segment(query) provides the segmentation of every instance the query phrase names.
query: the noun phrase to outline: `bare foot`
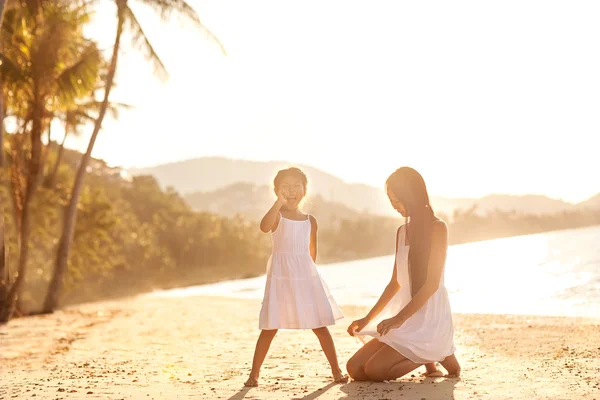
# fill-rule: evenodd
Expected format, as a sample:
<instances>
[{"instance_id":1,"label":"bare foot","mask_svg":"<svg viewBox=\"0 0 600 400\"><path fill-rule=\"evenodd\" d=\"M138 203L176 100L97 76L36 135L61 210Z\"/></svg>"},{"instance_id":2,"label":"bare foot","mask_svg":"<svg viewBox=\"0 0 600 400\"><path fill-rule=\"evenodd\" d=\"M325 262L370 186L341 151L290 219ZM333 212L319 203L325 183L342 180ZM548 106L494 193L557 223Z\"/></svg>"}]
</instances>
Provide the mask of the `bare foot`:
<instances>
[{"instance_id":1,"label":"bare foot","mask_svg":"<svg viewBox=\"0 0 600 400\"><path fill-rule=\"evenodd\" d=\"M430 378L444 377L444 375L442 371L436 369L435 371L427 372L422 373L422 376Z\"/></svg>"},{"instance_id":2,"label":"bare foot","mask_svg":"<svg viewBox=\"0 0 600 400\"><path fill-rule=\"evenodd\" d=\"M338 372L333 373L333 378L335 383L347 383L349 380L349 376L345 374L343 374L341 370L336 371Z\"/></svg>"},{"instance_id":3,"label":"bare foot","mask_svg":"<svg viewBox=\"0 0 600 400\"><path fill-rule=\"evenodd\" d=\"M433 377L442 377L445 375L440 371L438 369L436 363L428 363L424 364L427 371L420 376L435 378Z\"/></svg>"},{"instance_id":4,"label":"bare foot","mask_svg":"<svg viewBox=\"0 0 600 400\"><path fill-rule=\"evenodd\" d=\"M460 378L461 368L455 355L453 354L445 359L441 362L442 366L446 369L448 373L446 376L448 378Z\"/></svg>"},{"instance_id":5,"label":"bare foot","mask_svg":"<svg viewBox=\"0 0 600 400\"><path fill-rule=\"evenodd\" d=\"M249 387L257 387L258 385L258 378L256 377L250 376L246 382L245 381L244 386Z\"/></svg>"}]
</instances>

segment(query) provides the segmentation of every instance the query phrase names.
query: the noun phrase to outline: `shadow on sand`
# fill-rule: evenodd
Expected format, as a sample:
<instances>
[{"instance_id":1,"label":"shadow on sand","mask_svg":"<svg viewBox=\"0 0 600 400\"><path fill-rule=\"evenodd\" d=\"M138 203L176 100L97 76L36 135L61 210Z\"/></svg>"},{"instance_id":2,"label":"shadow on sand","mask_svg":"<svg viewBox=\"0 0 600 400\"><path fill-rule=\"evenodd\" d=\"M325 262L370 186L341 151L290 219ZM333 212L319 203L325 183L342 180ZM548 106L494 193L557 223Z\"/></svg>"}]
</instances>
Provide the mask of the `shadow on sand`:
<instances>
[{"instance_id":1,"label":"shadow on sand","mask_svg":"<svg viewBox=\"0 0 600 400\"><path fill-rule=\"evenodd\" d=\"M401 397L407 399L420 398L435 399L454 399L454 393L455 385L460 381L457 379L444 379L427 379L421 382L393 381L389 383L361 382L353 382L346 384L340 386L340 391L345 394L337 398L341 400L360 399L377 399L386 398L396 399ZM314 400L325 394L328 390L338 385L332 383L300 398L302 400Z\"/></svg>"},{"instance_id":2,"label":"shadow on sand","mask_svg":"<svg viewBox=\"0 0 600 400\"><path fill-rule=\"evenodd\" d=\"M423 398L430 399L454 399L454 392L456 384L461 380L458 379L438 378L436 379L426 379L422 382L402 381L393 381L389 383L361 382L354 382L340 385L335 383L331 383L316 390L302 397L296 397L293 399L302 400L314 400L324 395L331 389L338 386L340 391L345 394L335 398L341 400L351 400L355 399L359 400L380 399L384 398L391 399L396 399L400 398L407 399L419 399ZM244 387L227 400L243 400L252 388Z\"/></svg>"}]
</instances>

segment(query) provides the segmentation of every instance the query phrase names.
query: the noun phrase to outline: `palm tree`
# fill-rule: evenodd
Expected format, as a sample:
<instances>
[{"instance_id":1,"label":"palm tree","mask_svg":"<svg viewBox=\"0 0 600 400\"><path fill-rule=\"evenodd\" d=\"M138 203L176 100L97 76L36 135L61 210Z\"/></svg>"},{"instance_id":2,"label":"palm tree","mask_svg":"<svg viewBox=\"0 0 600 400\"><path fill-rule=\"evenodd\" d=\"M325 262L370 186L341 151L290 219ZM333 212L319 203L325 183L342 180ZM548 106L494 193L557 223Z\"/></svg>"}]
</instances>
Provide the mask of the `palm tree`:
<instances>
[{"instance_id":1,"label":"palm tree","mask_svg":"<svg viewBox=\"0 0 600 400\"><path fill-rule=\"evenodd\" d=\"M39 8L34 0L31 7L15 7L6 13L1 36L3 52L0 56L0 77L8 89L8 104L28 128L19 141L24 146L11 152L15 154L12 185L13 200L17 214L19 252L17 277L9 292L3 318L10 318L26 273L31 229L31 203L39 186L44 158L42 154L42 134L48 128L49 117L56 109L72 103L77 99L90 93L96 83L101 63L101 56L96 44L83 37L82 26L89 18L89 11L83 3L79 4L64 0L58 0ZM24 165L24 178L15 175L17 164Z\"/></svg>"},{"instance_id":2,"label":"palm tree","mask_svg":"<svg viewBox=\"0 0 600 400\"><path fill-rule=\"evenodd\" d=\"M5 240L4 217L3 203L0 206L0 302L4 303L8 298L8 292L11 284L7 261L6 245ZM4 117L4 99L2 86L0 86L0 171L0 176L2 181L4 177ZM4 19L5 5L5 0L0 0L0 32L2 32L2 24ZM1 42L0 44L0 54L2 51Z\"/></svg>"},{"instance_id":3,"label":"palm tree","mask_svg":"<svg viewBox=\"0 0 600 400\"><path fill-rule=\"evenodd\" d=\"M4 127L3 129L4 121L4 116L5 112L3 91L0 86L0 168L4 167L4 139L3 141L4 133ZM6 7L5 0L0 0L0 33L2 30L2 26L4 18L4 15ZM0 43L0 54L2 51L2 46Z\"/></svg>"},{"instance_id":4,"label":"palm tree","mask_svg":"<svg viewBox=\"0 0 600 400\"><path fill-rule=\"evenodd\" d=\"M128 4L128 0L115 0L117 8L117 29L105 87L104 98L86 152L82 158L76 174L69 204L65 213L63 229L58 245L55 269L44 304L44 312L52 312L56 307L64 276L67 269L68 257L72 242L77 214L77 207L82 188L87 166L109 104L109 97L116 71L123 30L127 29L132 36L134 47L141 49L145 57L154 65L155 71L159 76L166 77L167 73L163 63L149 41L135 15ZM167 21L174 12L186 17L203 29L220 47L225 54L223 46L219 41L201 22L197 14L185 0L139 0L139 2L150 7L162 17L163 21Z\"/></svg>"},{"instance_id":5,"label":"palm tree","mask_svg":"<svg viewBox=\"0 0 600 400\"><path fill-rule=\"evenodd\" d=\"M2 87L0 87L0 167L1 169L4 165L4 119L5 115L4 96ZM4 18L6 7L7 9L5 0L0 0L0 32L2 32L2 26ZM0 44L0 54L3 51L1 42ZM3 246L3 239L2 244Z\"/></svg>"},{"instance_id":6,"label":"palm tree","mask_svg":"<svg viewBox=\"0 0 600 400\"><path fill-rule=\"evenodd\" d=\"M75 104L59 114L59 119L64 123L64 135L61 143L58 148L56 158L53 166L45 181L45 186L51 188L55 186L58 173L64 151L64 145L69 135L81 136L83 134L82 127L89 123L95 123L96 119L95 115L101 107L102 102L96 101L94 95L87 101L79 104ZM122 103L114 103L110 102L108 107L108 111L113 119L119 119L120 109L131 109L132 106Z\"/></svg>"}]
</instances>

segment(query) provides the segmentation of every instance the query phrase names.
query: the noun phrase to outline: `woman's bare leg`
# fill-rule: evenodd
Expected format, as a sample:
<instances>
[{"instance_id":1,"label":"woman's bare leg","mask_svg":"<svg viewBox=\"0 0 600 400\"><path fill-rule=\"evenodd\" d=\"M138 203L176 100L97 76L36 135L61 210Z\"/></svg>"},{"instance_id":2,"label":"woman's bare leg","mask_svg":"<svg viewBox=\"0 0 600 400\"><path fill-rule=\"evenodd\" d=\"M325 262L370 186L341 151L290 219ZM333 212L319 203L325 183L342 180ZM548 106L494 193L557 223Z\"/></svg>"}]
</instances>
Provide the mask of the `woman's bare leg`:
<instances>
[{"instance_id":1,"label":"woman's bare leg","mask_svg":"<svg viewBox=\"0 0 600 400\"><path fill-rule=\"evenodd\" d=\"M437 368L436 363L426 363L425 365L426 371L423 375L423 376L430 377L442 377L444 376L443 372L442 372Z\"/></svg>"},{"instance_id":2,"label":"woman's bare leg","mask_svg":"<svg viewBox=\"0 0 600 400\"><path fill-rule=\"evenodd\" d=\"M348 361L346 365L346 370L352 379L358 381L366 381L370 379L366 374L364 369L367 362L378 350L385 345L376 339L372 339L357 351Z\"/></svg>"},{"instance_id":3,"label":"woman's bare leg","mask_svg":"<svg viewBox=\"0 0 600 400\"><path fill-rule=\"evenodd\" d=\"M260 372L261 367L267 354L273 339L278 331L276 330L262 330L257 341L253 359L252 368L250 375L248 379L245 383L245 386L252 387L258 386L258 380Z\"/></svg>"},{"instance_id":4,"label":"woman's bare leg","mask_svg":"<svg viewBox=\"0 0 600 400\"><path fill-rule=\"evenodd\" d=\"M392 348L385 344L369 359L365 365L364 370L369 380L380 382L386 380L393 380L401 377L407 374L422 365L422 364L415 363L405 357Z\"/></svg>"},{"instance_id":5,"label":"woman's bare leg","mask_svg":"<svg viewBox=\"0 0 600 400\"><path fill-rule=\"evenodd\" d=\"M447 377L453 378L457 378L460 377L461 369L460 365L455 355L456 354L453 354L442 361L441 364L447 371L448 373Z\"/></svg>"}]
</instances>

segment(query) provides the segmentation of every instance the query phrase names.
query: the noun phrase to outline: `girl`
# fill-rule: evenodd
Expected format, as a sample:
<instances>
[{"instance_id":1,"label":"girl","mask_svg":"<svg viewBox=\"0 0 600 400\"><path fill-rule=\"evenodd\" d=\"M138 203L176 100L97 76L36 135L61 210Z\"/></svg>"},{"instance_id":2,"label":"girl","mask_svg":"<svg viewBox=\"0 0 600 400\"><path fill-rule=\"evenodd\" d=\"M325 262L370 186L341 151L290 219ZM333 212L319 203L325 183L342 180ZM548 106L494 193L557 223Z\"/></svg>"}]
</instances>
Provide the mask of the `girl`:
<instances>
[{"instance_id":1,"label":"girl","mask_svg":"<svg viewBox=\"0 0 600 400\"><path fill-rule=\"evenodd\" d=\"M277 200L261 221L260 228L265 233L272 232L273 251L267 267L267 281L259 321L261 332L256 345L251 372L245 386L257 386L260 369L275 335L278 329L313 329L331 366L334 381L339 383L347 382L348 377L343 375L338 363L334 343L326 326L335 324L335 320L343 318L341 311L332 297L327 286L318 273L315 263L317 255L317 222L314 217L303 213L299 210L299 204L305 196L308 182L306 175L299 168L289 168L278 172L274 180L274 189L277 196Z\"/></svg>"},{"instance_id":2,"label":"girl","mask_svg":"<svg viewBox=\"0 0 600 400\"><path fill-rule=\"evenodd\" d=\"M347 363L347 371L354 380L384 381L398 378L426 363L428 377L441 375L434 363L439 360L450 376L459 377L460 367L455 356L453 321L447 291L444 285L443 275L447 248L447 225L434 215L424 181L420 174L412 168L404 167L395 171L386 182L386 190L393 208L410 221L399 228L396 242L397 250L395 264L391 280L378 301L367 316L352 323L348 328L350 336L373 337Z\"/></svg>"}]
</instances>

